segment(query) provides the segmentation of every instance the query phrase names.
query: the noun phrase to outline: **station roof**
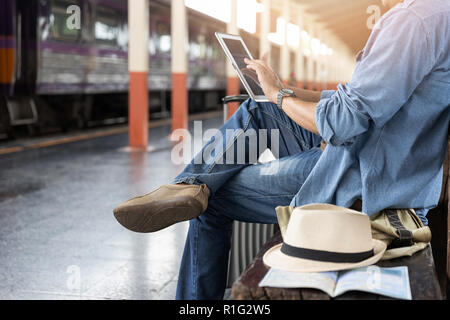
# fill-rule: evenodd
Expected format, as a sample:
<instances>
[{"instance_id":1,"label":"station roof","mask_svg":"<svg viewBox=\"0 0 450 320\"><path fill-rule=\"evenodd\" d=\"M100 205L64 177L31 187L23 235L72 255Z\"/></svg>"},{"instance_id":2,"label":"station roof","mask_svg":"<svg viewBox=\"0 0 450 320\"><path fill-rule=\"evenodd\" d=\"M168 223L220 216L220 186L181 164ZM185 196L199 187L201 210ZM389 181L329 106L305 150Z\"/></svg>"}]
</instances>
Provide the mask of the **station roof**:
<instances>
[{"instance_id":1,"label":"station roof","mask_svg":"<svg viewBox=\"0 0 450 320\"><path fill-rule=\"evenodd\" d=\"M327 32L333 35L347 47L351 53L355 54L363 48L369 37L371 30L367 27L367 23L370 17L375 12L367 10L373 6L377 6L380 11L380 15L383 15L388 9L382 5L382 0L290 0L293 5L291 12L291 22L295 23L299 13L308 18L305 22L307 27L308 21L313 21ZM283 0L271 0L272 10L276 12L281 18ZM161 2L170 3L170 0L158 0ZM256 1L261 2L261 0Z\"/></svg>"},{"instance_id":2,"label":"station roof","mask_svg":"<svg viewBox=\"0 0 450 320\"><path fill-rule=\"evenodd\" d=\"M367 26L367 21L374 12L367 10L373 6L377 6L380 10L381 15L386 12L387 8L382 5L381 0L290 0L294 3L299 4L300 14L302 10L316 22L333 34L347 46L354 54L363 48L369 36L371 31ZM282 0L273 0L273 8L281 13ZM291 12L294 16L297 14L295 8Z\"/></svg>"}]
</instances>

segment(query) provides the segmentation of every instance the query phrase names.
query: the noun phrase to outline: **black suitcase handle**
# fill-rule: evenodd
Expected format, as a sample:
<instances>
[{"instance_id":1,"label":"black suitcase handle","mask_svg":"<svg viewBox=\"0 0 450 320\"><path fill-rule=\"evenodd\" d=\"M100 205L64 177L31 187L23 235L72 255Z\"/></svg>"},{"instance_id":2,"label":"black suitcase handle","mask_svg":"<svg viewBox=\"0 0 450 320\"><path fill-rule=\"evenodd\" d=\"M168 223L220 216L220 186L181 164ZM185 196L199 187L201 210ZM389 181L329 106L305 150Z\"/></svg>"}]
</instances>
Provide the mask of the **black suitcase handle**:
<instances>
[{"instance_id":1,"label":"black suitcase handle","mask_svg":"<svg viewBox=\"0 0 450 320\"><path fill-rule=\"evenodd\" d=\"M223 98L222 97L223 107L223 113L224 123L227 121L228 117L228 104L231 103L236 102L241 103L245 101L249 98L249 96L245 94L239 94L241 95L237 95L227 96Z\"/></svg>"},{"instance_id":2,"label":"black suitcase handle","mask_svg":"<svg viewBox=\"0 0 450 320\"><path fill-rule=\"evenodd\" d=\"M223 103L226 104L234 102L242 102L246 101L249 97L248 95L244 94L239 94L241 95L236 95L224 97L222 100Z\"/></svg>"}]
</instances>

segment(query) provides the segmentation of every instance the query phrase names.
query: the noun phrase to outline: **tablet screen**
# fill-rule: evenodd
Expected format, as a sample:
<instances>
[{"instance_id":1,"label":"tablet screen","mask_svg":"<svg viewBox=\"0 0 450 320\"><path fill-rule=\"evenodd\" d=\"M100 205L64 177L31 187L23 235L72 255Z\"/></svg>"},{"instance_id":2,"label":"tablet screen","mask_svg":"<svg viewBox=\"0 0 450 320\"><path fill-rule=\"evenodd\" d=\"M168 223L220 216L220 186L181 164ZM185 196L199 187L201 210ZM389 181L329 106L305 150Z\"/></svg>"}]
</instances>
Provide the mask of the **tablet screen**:
<instances>
[{"instance_id":1,"label":"tablet screen","mask_svg":"<svg viewBox=\"0 0 450 320\"><path fill-rule=\"evenodd\" d=\"M257 75L255 71L247 68L247 66L243 59L247 58L250 59L245 48L240 40L229 39L227 38L223 38L224 42L234 59L237 66L240 70L255 96L264 96L264 93L259 83Z\"/></svg>"}]
</instances>

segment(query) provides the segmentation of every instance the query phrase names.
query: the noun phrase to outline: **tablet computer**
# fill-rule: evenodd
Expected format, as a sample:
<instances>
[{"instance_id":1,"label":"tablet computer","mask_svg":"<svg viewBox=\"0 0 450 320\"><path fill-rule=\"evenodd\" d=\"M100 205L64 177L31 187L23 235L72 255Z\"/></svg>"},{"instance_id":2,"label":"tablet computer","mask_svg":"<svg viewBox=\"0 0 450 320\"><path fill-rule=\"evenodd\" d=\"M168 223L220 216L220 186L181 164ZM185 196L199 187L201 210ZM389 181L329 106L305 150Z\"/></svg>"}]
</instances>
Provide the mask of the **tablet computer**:
<instances>
[{"instance_id":1,"label":"tablet computer","mask_svg":"<svg viewBox=\"0 0 450 320\"><path fill-rule=\"evenodd\" d=\"M236 71L241 82L251 98L255 101L260 102L268 102L269 100L265 96L258 80L257 73L253 70L247 68L247 65L244 61L245 57L253 61L253 58L250 53L241 36L219 33L216 32L215 34L227 57Z\"/></svg>"}]
</instances>

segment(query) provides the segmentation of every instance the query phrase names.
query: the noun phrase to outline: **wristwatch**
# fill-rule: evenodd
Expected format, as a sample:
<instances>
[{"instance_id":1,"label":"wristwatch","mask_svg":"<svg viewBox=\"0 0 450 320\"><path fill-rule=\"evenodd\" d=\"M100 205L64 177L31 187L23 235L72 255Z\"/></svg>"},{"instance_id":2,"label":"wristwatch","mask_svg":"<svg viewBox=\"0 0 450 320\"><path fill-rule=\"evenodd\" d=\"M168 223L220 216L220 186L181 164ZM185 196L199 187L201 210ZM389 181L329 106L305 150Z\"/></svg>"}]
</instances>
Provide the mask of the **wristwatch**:
<instances>
[{"instance_id":1,"label":"wristwatch","mask_svg":"<svg viewBox=\"0 0 450 320\"><path fill-rule=\"evenodd\" d=\"M284 97L296 97L296 96L293 90L285 88L282 88L279 92L277 98L277 104L278 108L282 109L282 102Z\"/></svg>"}]
</instances>

